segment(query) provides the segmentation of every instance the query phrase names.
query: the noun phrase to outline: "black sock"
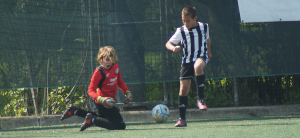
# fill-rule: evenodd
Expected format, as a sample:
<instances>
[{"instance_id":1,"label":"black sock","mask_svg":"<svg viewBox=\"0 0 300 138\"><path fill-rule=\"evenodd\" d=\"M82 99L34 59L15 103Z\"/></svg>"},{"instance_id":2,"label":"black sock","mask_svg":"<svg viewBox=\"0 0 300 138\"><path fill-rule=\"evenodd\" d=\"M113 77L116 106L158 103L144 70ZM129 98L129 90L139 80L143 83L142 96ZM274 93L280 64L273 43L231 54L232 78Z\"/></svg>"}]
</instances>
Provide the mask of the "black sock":
<instances>
[{"instance_id":1,"label":"black sock","mask_svg":"<svg viewBox=\"0 0 300 138\"><path fill-rule=\"evenodd\" d=\"M195 79L197 94L198 92L198 98L197 96L198 100L203 99L204 99L204 85L205 87L204 83L205 79L205 75L199 75L201 76L196 76L196 81Z\"/></svg>"},{"instance_id":2,"label":"black sock","mask_svg":"<svg viewBox=\"0 0 300 138\"><path fill-rule=\"evenodd\" d=\"M178 102L180 117L181 119L185 120L186 110L188 103L188 96L179 96L179 102Z\"/></svg>"},{"instance_id":3,"label":"black sock","mask_svg":"<svg viewBox=\"0 0 300 138\"><path fill-rule=\"evenodd\" d=\"M83 118L85 118L88 112L87 111L80 108L78 108L74 110L74 115L79 116Z\"/></svg>"}]
</instances>

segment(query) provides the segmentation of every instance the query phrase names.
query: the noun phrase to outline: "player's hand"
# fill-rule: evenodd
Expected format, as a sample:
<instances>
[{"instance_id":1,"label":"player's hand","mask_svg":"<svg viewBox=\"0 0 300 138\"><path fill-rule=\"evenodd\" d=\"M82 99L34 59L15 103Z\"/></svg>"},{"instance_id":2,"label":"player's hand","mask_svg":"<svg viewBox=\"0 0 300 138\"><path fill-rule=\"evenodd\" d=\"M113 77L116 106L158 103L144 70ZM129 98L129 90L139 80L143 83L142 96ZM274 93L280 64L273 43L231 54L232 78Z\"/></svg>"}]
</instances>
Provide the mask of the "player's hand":
<instances>
[{"instance_id":1,"label":"player's hand","mask_svg":"<svg viewBox=\"0 0 300 138\"><path fill-rule=\"evenodd\" d=\"M176 53L180 51L181 47L180 49L180 46L174 46L174 49L173 47L172 52Z\"/></svg>"},{"instance_id":2,"label":"player's hand","mask_svg":"<svg viewBox=\"0 0 300 138\"><path fill-rule=\"evenodd\" d=\"M113 98L107 97L98 96L97 101L103 105L104 107L109 108L113 108L111 107L115 106L116 102Z\"/></svg>"},{"instance_id":3,"label":"player's hand","mask_svg":"<svg viewBox=\"0 0 300 138\"><path fill-rule=\"evenodd\" d=\"M212 58L212 54L210 52L208 55L208 59L211 59Z\"/></svg>"},{"instance_id":4,"label":"player's hand","mask_svg":"<svg viewBox=\"0 0 300 138\"><path fill-rule=\"evenodd\" d=\"M122 102L125 104L130 104L128 103L132 102L133 97L130 91L127 91L125 97L125 98Z\"/></svg>"}]
</instances>

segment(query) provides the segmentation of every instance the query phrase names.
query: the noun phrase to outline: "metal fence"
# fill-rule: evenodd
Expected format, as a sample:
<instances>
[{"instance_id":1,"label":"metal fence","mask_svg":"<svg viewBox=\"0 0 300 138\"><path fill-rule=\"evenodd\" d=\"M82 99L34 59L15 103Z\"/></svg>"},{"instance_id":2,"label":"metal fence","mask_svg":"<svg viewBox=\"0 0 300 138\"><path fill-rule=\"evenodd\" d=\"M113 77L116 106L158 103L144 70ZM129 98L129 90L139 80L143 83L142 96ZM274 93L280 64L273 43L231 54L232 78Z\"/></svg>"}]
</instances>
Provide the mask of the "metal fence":
<instances>
[{"instance_id":1,"label":"metal fence","mask_svg":"<svg viewBox=\"0 0 300 138\"><path fill-rule=\"evenodd\" d=\"M300 22L286 22L251 24L240 23L237 1L233 0L212 0L208 1L190 0L155 0L151 1L147 0L53 0L45 1L33 0L29 1L9 0L2 0L0 4L0 23L1 27L0 40L0 89L25 88L40 88L64 86L87 86L93 71L98 65L96 58L98 49L103 46L110 45L116 48L123 79L134 93L135 102L145 102L147 97L147 84L161 82L164 100L169 99L167 92L177 88L169 87L178 81L181 58L182 54L175 54L166 50L165 44L176 28L182 26L181 11L184 6L191 5L196 8L199 21L208 23L210 28L210 35L212 42L212 53L213 57L209 62L205 72L207 80L213 79L232 78L236 88L230 91L237 91L242 86L237 83L242 83L247 77L294 75L299 74L299 60L298 51L300 51Z\"/></svg>"}]
</instances>

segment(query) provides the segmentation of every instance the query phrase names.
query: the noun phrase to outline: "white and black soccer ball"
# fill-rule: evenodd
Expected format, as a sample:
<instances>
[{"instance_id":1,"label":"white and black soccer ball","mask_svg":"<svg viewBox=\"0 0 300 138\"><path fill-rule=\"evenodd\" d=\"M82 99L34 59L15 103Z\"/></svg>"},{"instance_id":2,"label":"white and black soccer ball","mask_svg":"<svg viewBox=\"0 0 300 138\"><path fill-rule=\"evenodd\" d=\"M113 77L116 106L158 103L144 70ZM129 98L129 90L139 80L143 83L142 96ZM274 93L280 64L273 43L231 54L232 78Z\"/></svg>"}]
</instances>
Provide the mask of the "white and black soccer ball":
<instances>
[{"instance_id":1,"label":"white and black soccer ball","mask_svg":"<svg viewBox=\"0 0 300 138\"><path fill-rule=\"evenodd\" d=\"M161 123L166 122L169 116L169 110L167 106L162 104L159 104L155 106L152 110L152 114L153 118L156 122Z\"/></svg>"}]
</instances>

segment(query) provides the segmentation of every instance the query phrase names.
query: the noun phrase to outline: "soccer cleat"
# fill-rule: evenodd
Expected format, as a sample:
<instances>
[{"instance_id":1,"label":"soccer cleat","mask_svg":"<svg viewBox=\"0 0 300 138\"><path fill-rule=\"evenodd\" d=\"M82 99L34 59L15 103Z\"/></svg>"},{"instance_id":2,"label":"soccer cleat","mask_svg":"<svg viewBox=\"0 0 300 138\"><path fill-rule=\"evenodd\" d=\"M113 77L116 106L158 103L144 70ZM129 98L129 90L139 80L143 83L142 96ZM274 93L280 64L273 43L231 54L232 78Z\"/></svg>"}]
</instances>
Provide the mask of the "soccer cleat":
<instances>
[{"instance_id":1,"label":"soccer cleat","mask_svg":"<svg viewBox=\"0 0 300 138\"><path fill-rule=\"evenodd\" d=\"M186 120L184 120L180 118L179 118L175 125L175 127L186 127L187 125L188 124L184 121Z\"/></svg>"},{"instance_id":2,"label":"soccer cleat","mask_svg":"<svg viewBox=\"0 0 300 138\"><path fill-rule=\"evenodd\" d=\"M205 103L203 99L199 99L201 100L197 100L197 105L200 110L202 110L206 111L207 109L206 103Z\"/></svg>"},{"instance_id":3,"label":"soccer cleat","mask_svg":"<svg viewBox=\"0 0 300 138\"><path fill-rule=\"evenodd\" d=\"M86 118L84 123L82 125L80 131L83 131L87 128L93 125L92 120L94 117L91 113L88 113L85 118Z\"/></svg>"},{"instance_id":4,"label":"soccer cleat","mask_svg":"<svg viewBox=\"0 0 300 138\"><path fill-rule=\"evenodd\" d=\"M70 104L67 110L65 110L60 120L61 121L74 115L74 110L75 112L76 107L71 104Z\"/></svg>"}]
</instances>

